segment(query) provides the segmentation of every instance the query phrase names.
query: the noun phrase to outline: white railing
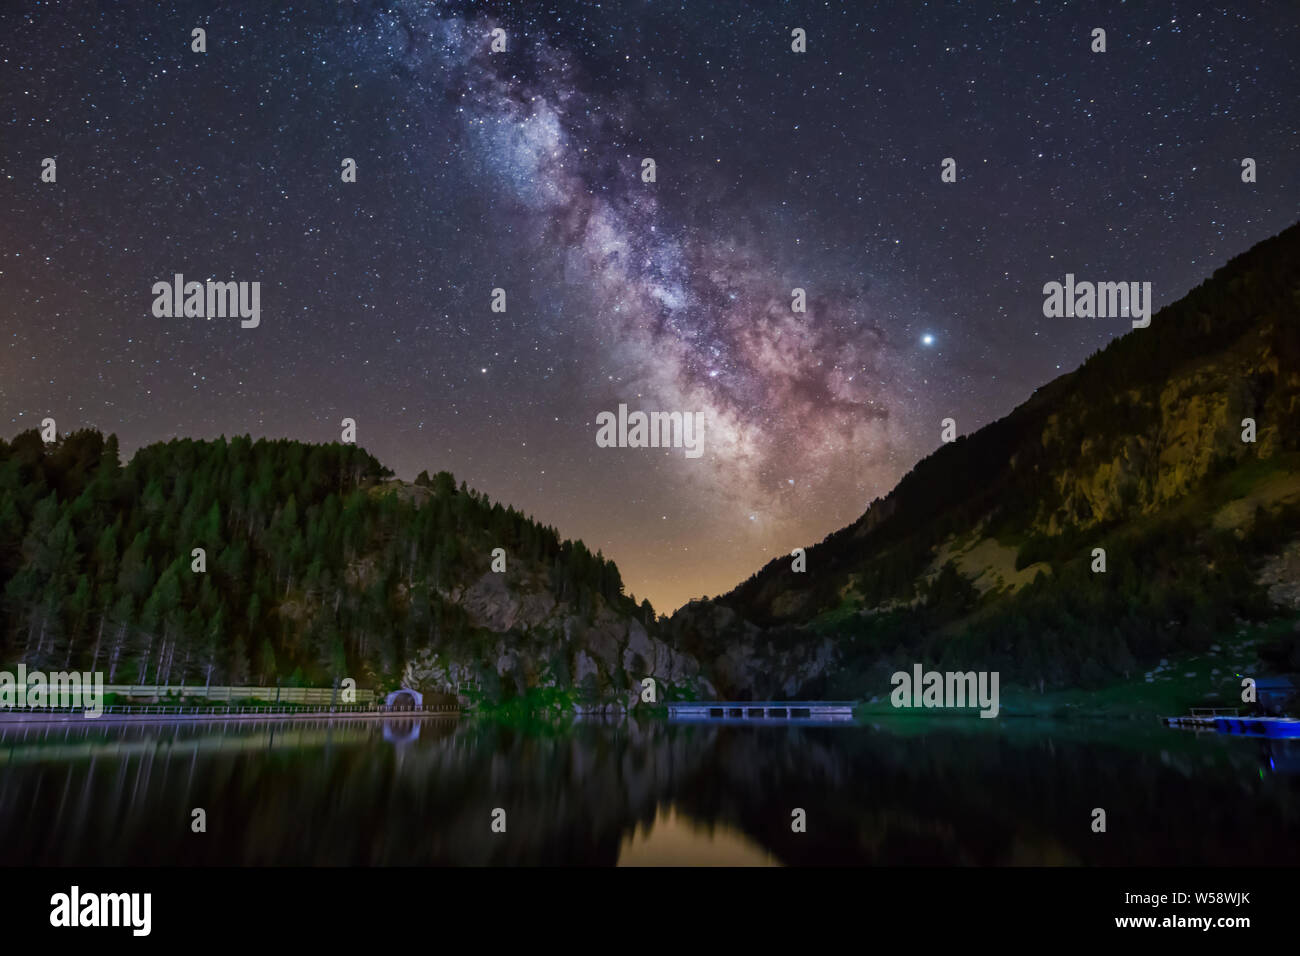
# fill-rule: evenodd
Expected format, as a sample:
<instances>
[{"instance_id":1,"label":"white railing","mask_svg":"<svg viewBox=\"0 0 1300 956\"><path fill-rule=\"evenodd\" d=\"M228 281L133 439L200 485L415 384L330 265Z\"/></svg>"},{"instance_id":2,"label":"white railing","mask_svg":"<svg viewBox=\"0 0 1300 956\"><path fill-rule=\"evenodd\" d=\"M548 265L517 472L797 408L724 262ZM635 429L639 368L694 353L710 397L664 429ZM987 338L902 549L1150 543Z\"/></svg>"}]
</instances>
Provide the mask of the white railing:
<instances>
[{"instance_id":1,"label":"white railing","mask_svg":"<svg viewBox=\"0 0 1300 956\"><path fill-rule=\"evenodd\" d=\"M129 697L197 697L212 701L229 701L255 699L279 703L329 704L344 692L331 687L220 686L152 684L105 684L103 692ZM356 695L355 704L369 703L375 699L374 690L356 689L348 691Z\"/></svg>"},{"instance_id":2,"label":"white railing","mask_svg":"<svg viewBox=\"0 0 1300 956\"><path fill-rule=\"evenodd\" d=\"M132 715L218 716L229 715L262 714L306 715L319 714L353 714L456 713L461 709L455 704L428 704L417 707L390 708L374 702L366 704L322 706L266 705L253 706L143 705L112 705L101 708L101 714ZM91 708L81 707L0 707L0 716L11 714L39 715L60 714L84 714Z\"/></svg>"}]
</instances>

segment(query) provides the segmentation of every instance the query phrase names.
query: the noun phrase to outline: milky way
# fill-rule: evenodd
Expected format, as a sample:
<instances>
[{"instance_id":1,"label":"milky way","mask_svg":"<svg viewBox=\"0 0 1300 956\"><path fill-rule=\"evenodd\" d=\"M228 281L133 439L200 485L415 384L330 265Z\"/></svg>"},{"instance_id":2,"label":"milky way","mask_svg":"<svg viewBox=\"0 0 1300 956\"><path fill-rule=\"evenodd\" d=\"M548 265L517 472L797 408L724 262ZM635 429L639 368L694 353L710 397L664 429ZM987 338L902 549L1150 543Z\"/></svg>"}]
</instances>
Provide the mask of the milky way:
<instances>
[{"instance_id":1,"label":"milky way","mask_svg":"<svg viewBox=\"0 0 1300 956\"><path fill-rule=\"evenodd\" d=\"M492 30L512 26L498 19L439 19L423 3L385 14L387 28L368 33L379 42L362 49L367 58L394 51L417 97L449 95L456 104L458 132L489 172L487 188L499 188L503 210L517 219L519 233L536 240L532 258L549 247L561 257L562 275L591 324L588 335L603 359L617 366L625 391L610 396L653 409L705 412L705 461L685 463L676 477L725 504L729 521L753 517L783 524L797 515L802 502L795 490L811 483L861 493L872 450L887 447L891 441L889 409L898 366L881 328L867 321L861 288L807 289L811 296L804 312L792 311L792 292L801 281L774 268L764 245L726 234L723 222L712 232L675 223L656 198L659 189L672 189L672 168L664 169L664 184L641 182L641 154L618 147L633 142L628 107L590 90L597 87L543 37L512 37L506 52L490 53L486 42Z\"/></svg>"}]
</instances>

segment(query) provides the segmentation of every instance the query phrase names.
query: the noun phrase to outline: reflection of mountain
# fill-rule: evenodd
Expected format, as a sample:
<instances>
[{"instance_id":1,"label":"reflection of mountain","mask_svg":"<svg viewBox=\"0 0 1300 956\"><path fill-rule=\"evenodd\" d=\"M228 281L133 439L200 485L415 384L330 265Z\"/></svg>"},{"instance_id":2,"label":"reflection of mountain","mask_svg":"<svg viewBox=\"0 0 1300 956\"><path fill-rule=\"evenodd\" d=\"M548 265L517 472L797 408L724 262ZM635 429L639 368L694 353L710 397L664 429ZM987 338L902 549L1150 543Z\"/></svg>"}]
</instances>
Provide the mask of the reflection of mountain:
<instances>
[{"instance_id":1,"label":"reflection of mountain","mask_svg":"<svg viewBox=\"0 0 1300 956\"><path fill-rule=\"evenodd\" d=\"M866 727L813 729L590 724L547 737L481 723L430 721L410 743L386 742L378 724L302 729L297 737L271 728L161 728L75 731L61 757L59 740L22 740L12 731L0 743L11 756L0 776L0 819L10 824L0 855L3 864L586 864L682 862L774 862L784 864L1265 863L1289 861L1300 842L1300 778L1261 771L1256 742L1130 730L1073 737L1068 727L1020 721L1018 727L973 733L918 719L885 732ZM1093 807L1106 808L1111 832L1104 839L1088 828ZM192 807L208 810L208 832L200 837L187 829ZM506 810L507 833L490 831L494 809ZM793 809L807 814L807 833L791 832Z\"/></svg>"},{"instance_id":2,"label":"reflection of mountain","mask_svg":"<svg viewBox=\"0 0 1300 956\"><path fill-rule=\"evenodd\" d=\"M1300 551L1285 546L1300 530L1300 228L1298 224L1230 262L1195 290L1090 358L1082 367L1049 383L1003 419L938 448L858 520L807 551L807 571L793 571L791 558L776 559L724 597L689 605L674 616L666 639L700 659L725 696L858 697L888 689L887 673L921 659L996 671L1027 684L1087 686L1135 673L1179 651L1203 651L1216 637L1235 632L1237 617L1270 616L1274 601L1300 612L1300 594L1292 584ZM1300 641L1292 640L1263 649L1264 664L1300 671ZM1098 573L1096 547L1105 550L1105 573ZM1255 441L1242 440L1252 419Z\"/></svg>"},{"instance_id":3,"label":"reflection of mountain","mask_svg":"<svg viewBox=\"0 0 1300 956\"><path fill-rule=\"evenodd\" d=\"M732 827L726 824L698 822L680 813L672 806L661 806L652 823L638 826L630 836L624 838L617 861L619 866L771 866L776 864L772 854Z\"/></svg>"}]
</instances>

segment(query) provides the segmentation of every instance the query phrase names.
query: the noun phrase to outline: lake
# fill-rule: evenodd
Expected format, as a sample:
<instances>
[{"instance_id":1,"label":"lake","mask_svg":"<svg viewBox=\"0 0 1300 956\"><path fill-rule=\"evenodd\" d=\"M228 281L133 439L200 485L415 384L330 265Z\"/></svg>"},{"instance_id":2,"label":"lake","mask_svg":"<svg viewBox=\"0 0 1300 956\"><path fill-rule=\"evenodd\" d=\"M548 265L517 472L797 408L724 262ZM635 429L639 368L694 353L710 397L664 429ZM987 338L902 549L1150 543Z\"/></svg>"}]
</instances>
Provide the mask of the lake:
<instances>
[{"instance_id":1,"label":"lake","mask_svg":"<svg viewBox=\"0 0 1300 956\"><path fill-rule=\"evenodd\" d=\"M1300 854L1300 746L1290 742L1175 731L1144 722L1067 722L908 717L829 727L583 722L566 728L505 726L475 718L253 723L0 725L0 861L7 865L822 865L1291 865ZM1092 832L1094 807L1106 812L1106 833ZM206 812L206 833L190 829L196 807ZM806 832L791 830L796 809L804 812Z\"/></svg>"}]
</instances>

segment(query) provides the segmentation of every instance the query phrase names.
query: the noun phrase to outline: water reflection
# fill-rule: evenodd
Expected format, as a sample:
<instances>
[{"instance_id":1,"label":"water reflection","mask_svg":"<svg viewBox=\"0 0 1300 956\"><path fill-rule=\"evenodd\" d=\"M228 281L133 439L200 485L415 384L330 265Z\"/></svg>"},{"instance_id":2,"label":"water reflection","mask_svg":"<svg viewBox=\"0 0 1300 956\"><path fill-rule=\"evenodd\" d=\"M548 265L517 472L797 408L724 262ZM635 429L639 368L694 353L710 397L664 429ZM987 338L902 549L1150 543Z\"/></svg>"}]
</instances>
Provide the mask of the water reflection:
<instances>
[{"instance_id":1,"label":"water reflection","mask_svg":"<svg viewBox=\"0 0 1300 956\"><path fill-rule=\"evenodd\" d=\"M406 720L384 720L382 727L383 739L387 742L400 747L414 742L419 739L420 730L423 720L408 719Z\"/></svg>"},{"instance_id":2,"label":"water reflection","mask_svg":"<svg viewBox=\"0 0 1300 956\"><path fill-rule=\"evenodd\" d=\"M846 728L582 723L566 730L523 730L454 719L267 723L0 726L0 862L8 864L265 864L348 865L664 864L1291 864L1300 848L1300 744L1182 733L1155 728L1006 721L899 720ZM1108 833L1095 835L1089 827L1094 806L1107 809ZM207 811L208 833L191 833L191 810ZM806 810L807 833L791 832L791 812ZM495 808L507 813L507 833L490 831Z\"/></svg>"},{"instance_id":3,"label":"water reflection","mask_svg":"<svg viewBox=\"0 0 1300 956\"><path fill-rule=\"evenodd\" d=\"M701 823L678 811L675 806L660 807L652 824L639 827L622 841L618 859L618 866L779 866L772 853L730 825Z\"/></svg>"}]
</instances>

